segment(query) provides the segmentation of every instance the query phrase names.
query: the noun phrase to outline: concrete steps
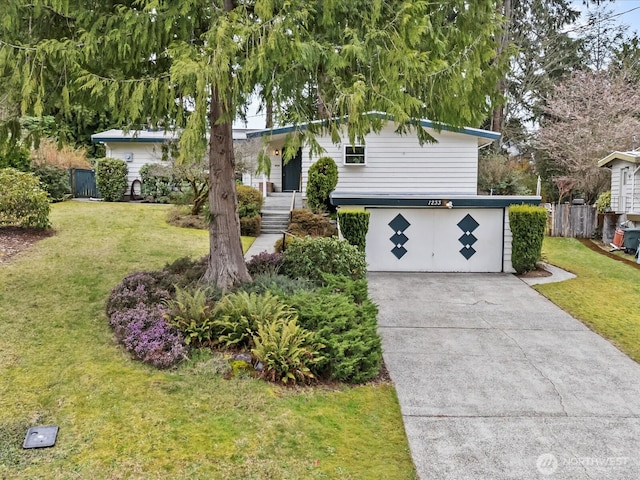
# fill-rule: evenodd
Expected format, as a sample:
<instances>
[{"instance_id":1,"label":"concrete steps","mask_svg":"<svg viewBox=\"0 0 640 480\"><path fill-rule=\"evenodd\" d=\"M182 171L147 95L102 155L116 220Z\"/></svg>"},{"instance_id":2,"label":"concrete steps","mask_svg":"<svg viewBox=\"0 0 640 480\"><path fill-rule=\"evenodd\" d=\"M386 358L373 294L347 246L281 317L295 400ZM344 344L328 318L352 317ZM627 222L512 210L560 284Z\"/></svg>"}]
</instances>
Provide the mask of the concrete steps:
<instances>
[{"instance_id":1,"label":"concrete steps","mask_svg":"<svg viewBox=\"0 0 640 480\"><path fill-rule=\"evenodd\" d=\"M292 193L288 192L269 193L265 199L262 210L262 221L261 234L279 234L288 228L289 222L289 214L291 206ZM302 208L302 198L300 193L297 193L294 208Z\"/></svg>"}]
</instances>

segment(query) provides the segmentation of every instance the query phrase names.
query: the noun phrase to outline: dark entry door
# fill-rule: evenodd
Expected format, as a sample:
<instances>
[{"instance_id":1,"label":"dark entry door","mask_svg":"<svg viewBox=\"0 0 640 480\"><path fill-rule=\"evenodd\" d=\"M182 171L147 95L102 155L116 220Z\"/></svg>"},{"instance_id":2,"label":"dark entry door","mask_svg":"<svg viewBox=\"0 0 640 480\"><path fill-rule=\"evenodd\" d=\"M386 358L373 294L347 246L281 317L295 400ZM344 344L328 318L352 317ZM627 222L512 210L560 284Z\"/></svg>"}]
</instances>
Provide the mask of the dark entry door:
<instances>
[{"instance_id":1,"label":"dark entry door","mask_svg":"<svg viewBox=\"0 0 640 480\"><path fill-rule=\"evenodd\" d=\"M299 148L295 157L288 161L282 168L282 190L285 192L300 191L300 187L302 167L302 150Z\"/></svg>"}]
</instances>

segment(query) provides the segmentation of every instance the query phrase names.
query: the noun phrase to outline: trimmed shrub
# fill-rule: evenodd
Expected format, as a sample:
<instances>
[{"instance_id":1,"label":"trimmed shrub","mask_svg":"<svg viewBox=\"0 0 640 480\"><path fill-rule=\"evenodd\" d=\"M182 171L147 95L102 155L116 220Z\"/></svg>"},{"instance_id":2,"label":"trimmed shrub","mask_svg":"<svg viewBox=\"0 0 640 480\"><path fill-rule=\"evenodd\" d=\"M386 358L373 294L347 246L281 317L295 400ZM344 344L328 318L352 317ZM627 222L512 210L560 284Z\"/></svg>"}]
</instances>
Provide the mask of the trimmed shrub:
<instances>
[{"instance_id":1,"label":"trimmed shrub","mask_svg":"<svg viewBox=\"0 0 640 480\"><path fill-rule=\"evenodd\" d=\"M365 382L377 376L380 370L382 355L381 340L377 332L377 307L367 299L360 305L355 304L350 296L342 293L310 292L301 291L284 299L297 312L299 325L315 334L315 343L324 345L323 356L315 365L314 371L318 376L351 383L360 383Z\"/></svg>"},{"instance_id":2,"label":"trimmed shrub","mask_svg":"<svg viewBox=\"0 0 640 480\"><path fill-rule=\"evenodd\" d=\"M319 284L322 284L322 274L327 273L346 276L352 279L361 279L366 277L366 263L363 252L346 241L333 238L318 237L318 238L307 237L302 239L295 239L284 253L284 270L287 276L294 278L306 277Z\"/></svg>"},{"instance_id":3,"label":"trimmed shrub","mask_svg":"<svg viewBox=\"0 0 640 480\"><path fill-rule=\"evenodd\" d=\"M259 214L262 208L264 200L260 191L250 186L241 185L237 185L236 189L238 201L238 213L240 218L247 217L253 217Z\"/></svg>"},{"instance_id":4,"label":"trimmed shrub","mask_svg":"<svg viewBox=\"0 0 640 480\"><path fill-rule=\"evenodd\" d=\"M338 219L342 236L351 244L357 246L360 250L364 252L366 247L366 237L369 226L370 212L365 210L340 210L338 213Z\"/></svg>"},{"instance_id":5,"label":"trimmed shrub","mask_svg":"<svg viewBox=\"0 0 640 480\"><path fill-rule=\"evenodd\" d=\"M165 317L169 324L175 327L184 335L185 343L188 345L192 343L201 344L211 340L213 332L213 322L211 314L213 306L208 300L205 289L197 288L192 291L184 290L176 287L175 298L165 302L167 309Z\"/></svg>"},{"instance_id":6,"label":"trimmed shrub","mask_svg":"<svg viewBox=\"0 0 640 480\"><path fill-rule=\"evenodd\" d=\"M141 194L143 198L156 203L169 203L171 195L175 187L175 182L172 177L171 172L171 168L169 165L157 164L145 164L140 168L141 188Z\"/></svg>"},{"instance_id":7,"label":"trimmed shrub","mask_svg":"<svg viewBox=\"0 0 640 480\"><path fill-rule=\"evenodd\" d=\"M63 201L66 196L71 194L71 189L69 173L68 169L46 164L41 164L34 167L33 173L37 176L40 181L41 187L49 194L50 198L53 202Z\"/></svg>"},{"instance_id":8,"label":"trimmed shrub","mask_svg":"<svg viewBox=\"0 0 640 480\"><path fill-rule=\"evenodd\" d=\"M547 219L547 213L544 207L525 205L514 205L509 208L509 219L512 236L512 253L511 257L513 267L519 275L520 274L536 269L537 263L541 258L542 246Z\"/></svg>"},{"instance_id":9,"label":"trimmed shrub","mask_svg":"<svg viewBox=\"0 0 640 480\"><path fill-rule=\"evenodd\" d=\"M322 275L322 286L317 290L328 294L335 293L340 293L349 296L356 304L360 305L368 300L368 283L366 279L362 279L354 280L343 275L334 275L326 273Z\"/></svg>"},{"instance_id":10,"label":"trimmed shrub","mask_svg":"<svg viewBox=\"0 0 640 480\"><path fill-rule=\"evenodd\" d=\"M337 235L337 227L331 222L330 218L324 215L314 213L308 209L293 209L291 216L291 221L287 230L291 235L303 237L307 236L319 237L317 236L329 237Z\"/></svg>"},{"instance_id":11,"label":"trimmed shrub","mask_svg":"<svg viewBox=\"0 0 640 480\"><path fill-rule=\"evenodd\" d=\"M312 211L316 212L321 211L335 211L335 207L331 205L329 197L330 193L335 189L338 181L338 169L334 160L329 157L321 157L309 167L308 176L308 180L306 190L307 202Z\"/></svg>"},{"instance_id":12,"label":"trimmed shrub","mask_svg":"<svg viewBox=\"0 0 640 480\"><path fill-rule=\"evenodd\" d=\"M50 227L49 218L50 206L47 193L40 187L40 183L37 177L30 173L21 172L13 168L0 169L0 226L7 225L38 228L42 229Z\"/></svg>"},{"instance_id":13,"label":"trimmed shrub","mask_svg":"<svg viewBox=\"0 0 640 480\"><path fill-rule=\"evenodd\" d=\"M120 201L126 193L128 183L127 178L128 171L126 161L112 158L104 158L97 161L96 172L96 184L101 197L104 201L113 202Z\"/></svg>"},{"instance_id":14,"label":"trimmed shrub","mask_svg":"<svg viewBox=\"0 0 640 480\"><path fill-rule=\"evenodd\" d=\"M170 299L171 295L174 290L175 277L164 271L142 271L132 273L123 279L111 292L106 304L106 314L111 317L114 313L134 308L141 304L148 307L162 303Z\"/></svg>"},{"instance_id":15,"label":"trimmed shrub","mask_svg":"<svg viewBox=\"0 0 640 480\"><path fill-rule=\"evenodd\" d=\"M261 217L259 214L252 217L239 217L240 225L241 235L255 237L259 236L261 229Z\"/></svg>"},{"instance_id":16,"label":"trimmed shrub","mask_svg":"<svg viewBox=\"0 0 640 480\"><path fill-rule=\"evenodd\" d=\"M303 278L293 279L283 275L279 275L271 272L272 273L260 273L253 276L253 281L245 284L241 286L241 290L248 293L264 294L268 293L281 296L291 295L300 290L310 291L316 289L316 285L310 280Z\"/></svg>"},{"instance_id":17,"label":"trimmed shrub","mask_svg":"<svg viewBox=\"0 0 640 480\"><path fill-rule=\"evenodd\" d=\"M247 263L247 268L251 276L262 274L269 273L277 274L282 267L283 259L283 255L280 253L274 253L262 252L256 255L253 255Z\"/></svg>"},{"instance_id":18,"label":"trimmed shrub","mask_svg":"<svg viewBox=\"0 0 640 480\"><path fill-rule=\"evenodd\" d=\"M139 303L136 307L116 312L110 316L110 324L114 330L115 336L135 358L158 368L167 368L174 365L186 357L187 349L184 344L184 339L178 330L168 324L164 317L166 311L162 305L147 306Z\"/></svg>"},{"instance_id":19,"label":"trimmed shrub","mask_svg":"<svg viewBox=\"0 0 640 480\"><path fill-rule=\"evenodd\" d=\"M276 319L259 324L253 339L255 346L251 351L262 364L261 377L273 382L292 383L300 382L305 383L315 378L311 370L322 357L318 357L318 346L313 344L313 334L298 325L294 317L289 320Z\"/></svg>"},{"instance_id":20,"label":"trimmed shrub","mask_svg":"<svg viewBox=\"0 0 640 480\"><path fill-rule=\"evenodd\" d=\"M219 335L218 342L228 347L235 347L250 348L254 346L252 336L256 333L259 324L276 320L288 321L294 316L294 312L277 297L269 293L260 295L241 291L227 295L218 302L213 312L214 324Z\"/></svg>"}]
</instances>

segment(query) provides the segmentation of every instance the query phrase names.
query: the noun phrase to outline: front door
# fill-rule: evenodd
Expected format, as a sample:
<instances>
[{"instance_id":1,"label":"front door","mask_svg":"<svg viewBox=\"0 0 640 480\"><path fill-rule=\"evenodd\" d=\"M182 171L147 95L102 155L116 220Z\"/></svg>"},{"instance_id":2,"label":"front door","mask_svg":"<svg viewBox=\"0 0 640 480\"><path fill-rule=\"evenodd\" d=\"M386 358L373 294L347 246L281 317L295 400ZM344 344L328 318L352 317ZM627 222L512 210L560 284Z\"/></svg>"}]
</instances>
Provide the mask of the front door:
<instances>
[{"instance_id":1,"label":"front door","mask_svg":"<svg viewBox=\"0 0 640 480\"><path fill-rule=\"evenodd\" d=\"M301 187L300 185L301 181L302 165L302 150L298 148L297 154L284 165L282 169L282 192L300 191Z\"/></svg>"}]
</instances>

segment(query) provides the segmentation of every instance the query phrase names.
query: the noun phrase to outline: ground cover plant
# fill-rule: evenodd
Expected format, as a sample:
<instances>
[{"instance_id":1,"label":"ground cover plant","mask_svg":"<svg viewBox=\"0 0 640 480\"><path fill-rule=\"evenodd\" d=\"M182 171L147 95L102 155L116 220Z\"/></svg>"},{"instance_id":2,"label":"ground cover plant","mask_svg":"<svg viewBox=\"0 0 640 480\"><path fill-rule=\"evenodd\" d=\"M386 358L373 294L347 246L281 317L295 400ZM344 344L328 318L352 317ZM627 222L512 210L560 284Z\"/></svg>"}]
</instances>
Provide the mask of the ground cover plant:
<instances>
[{"instance_id":1,"label":"ground cover plant","mask_svg":"<svg viewBox=\"0 0 640 480\"><path fill-rule=\"evenodd\" d=\"M576 239L549 237L544 239L543 254L547 261L577 275L575 279L557 283L546 284L535 286L537 290L569 313L582 321L593 330L611 341L634 360L640 362L640 316L637 309L640 304L640 269L615 260L586 247Z\"/></svg>"},{"instance_id":2,"label":"ground cover plant","mask_svg":"<svg viewBox=\"0 0 640 480\"><path fill-rule=\"evenodd\" d=\"M115 203L63 202L52 206L51 219L55 233L0 265L0 440L0 478L15 479L40 478L61 479L87 478L124 479L132 478L325 479L411 479L415 477L394 389L389 384L379 383L347 388L339 385L315 389L285 388L258 379L237 377L225 380L221 374L229 369L228 361L205 349L194 349L187 361L171 369L160 370L131 359L130 353L116 343L105 312L105 300L115 285L134 272L160 270L169 262L172 273L187 270L190 262L173 262L177 257L199 258L208 251L208 232L169 226L165 219L169 207ZM57 445L52 449L22 450L21 445L29 425L60 425Z\"/></svg>"}]
</instances>

